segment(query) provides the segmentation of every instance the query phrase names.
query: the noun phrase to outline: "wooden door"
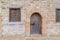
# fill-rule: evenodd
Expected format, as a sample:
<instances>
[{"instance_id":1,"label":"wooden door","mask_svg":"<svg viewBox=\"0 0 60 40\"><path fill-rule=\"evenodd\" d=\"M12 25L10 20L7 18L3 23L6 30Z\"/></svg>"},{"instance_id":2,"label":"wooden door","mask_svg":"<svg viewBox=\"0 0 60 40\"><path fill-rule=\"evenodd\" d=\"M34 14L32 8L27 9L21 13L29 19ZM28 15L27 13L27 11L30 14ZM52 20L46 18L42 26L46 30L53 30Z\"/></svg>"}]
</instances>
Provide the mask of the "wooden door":
<instances>
[{"instance_id":1,"label":"wooden door","mask_svg":"<svg viewBox=\"0 0 60 40\"><path fill-rule=\"evenodd\" d=\"M42 19L40 15L41 14L35 13L33 14L32 15L30 21L30 33L33 34L41 34L42 32Z\"/></svg>"}]
</instances>

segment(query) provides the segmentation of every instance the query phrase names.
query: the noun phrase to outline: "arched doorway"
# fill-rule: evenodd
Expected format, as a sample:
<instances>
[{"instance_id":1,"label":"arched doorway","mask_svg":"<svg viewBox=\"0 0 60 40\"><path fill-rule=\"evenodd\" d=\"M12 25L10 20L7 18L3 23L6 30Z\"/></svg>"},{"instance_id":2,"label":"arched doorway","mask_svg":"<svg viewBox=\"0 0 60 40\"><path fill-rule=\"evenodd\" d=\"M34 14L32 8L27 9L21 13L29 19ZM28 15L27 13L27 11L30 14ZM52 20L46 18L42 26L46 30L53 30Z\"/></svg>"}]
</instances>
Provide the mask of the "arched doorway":
<instances>
[{"instance_id":1,"label":"arched doorway","mask_svg":"<svg viewBox=\"0 0 60 40\"><path fill-rule=\"evenodd\" d=\"M32 14L30 20L30 34L42 34L42 18L40 14L36 12Z\"/></svg>"}]
</instances>

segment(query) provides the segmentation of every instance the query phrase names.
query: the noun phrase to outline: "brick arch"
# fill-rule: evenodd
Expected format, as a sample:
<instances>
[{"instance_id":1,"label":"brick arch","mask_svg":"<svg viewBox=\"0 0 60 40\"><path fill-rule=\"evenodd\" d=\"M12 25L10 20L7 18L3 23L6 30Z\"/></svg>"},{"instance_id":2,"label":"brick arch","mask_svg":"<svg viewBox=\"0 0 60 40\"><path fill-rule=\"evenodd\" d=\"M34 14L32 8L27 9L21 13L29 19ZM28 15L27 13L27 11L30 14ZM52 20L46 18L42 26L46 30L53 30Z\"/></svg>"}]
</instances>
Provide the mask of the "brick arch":
<instances>
[{"instance_id":1,"label":"brick arch","mask_svg":"<svg viewBox=\"0 0 60 40\"><path fill-rule=\"evenodd\" d=\"M30 19L32 15L37 14L42 18L41 14L38 12L34 12L30 15Z\"/></svg>"},{"instance_id":2,"label":"brick arch","mask_svg":"<svg viewBox=\"0 0 60 40\"><path fill-rule=\"evenodd\" d=\"M29 14L29 18L30 18L32 14L37 13L43 18L45 16L47 16L43 13L40 13L42 12L38 10L40 9L37 9L33 10L35 9L31 10Z\"/></svg>"}]
</instances>

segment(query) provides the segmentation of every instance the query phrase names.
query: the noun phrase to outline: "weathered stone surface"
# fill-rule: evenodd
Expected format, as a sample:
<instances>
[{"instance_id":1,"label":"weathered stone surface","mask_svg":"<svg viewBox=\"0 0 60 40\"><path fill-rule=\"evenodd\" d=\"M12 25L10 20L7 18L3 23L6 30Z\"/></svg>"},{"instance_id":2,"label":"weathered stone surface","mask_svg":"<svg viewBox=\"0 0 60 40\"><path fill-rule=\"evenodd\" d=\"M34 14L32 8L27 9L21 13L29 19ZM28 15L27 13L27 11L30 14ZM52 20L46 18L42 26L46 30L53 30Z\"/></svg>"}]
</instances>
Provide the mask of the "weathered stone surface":
<instances>
[{"instance_id":1,"label":"weathered stone surface","mask_svg":"<svg viewBox=\"0 0 60 40\"><path fill-rule=\"evenodd\" d=\"M60 10L60 0L0 0L0 40L60 40L60 23L56 23L56 11L55 13L56 8L59 8ZM30 32L30 19L31 15L35 12L38 12L42 17L42 35L31 35ZM18 8L17 7L21 8L21 22L17 23L10 23L9 20L9 8L14 8L12 7L16 8L14 7Z\"/></svg>"}]
</instances>

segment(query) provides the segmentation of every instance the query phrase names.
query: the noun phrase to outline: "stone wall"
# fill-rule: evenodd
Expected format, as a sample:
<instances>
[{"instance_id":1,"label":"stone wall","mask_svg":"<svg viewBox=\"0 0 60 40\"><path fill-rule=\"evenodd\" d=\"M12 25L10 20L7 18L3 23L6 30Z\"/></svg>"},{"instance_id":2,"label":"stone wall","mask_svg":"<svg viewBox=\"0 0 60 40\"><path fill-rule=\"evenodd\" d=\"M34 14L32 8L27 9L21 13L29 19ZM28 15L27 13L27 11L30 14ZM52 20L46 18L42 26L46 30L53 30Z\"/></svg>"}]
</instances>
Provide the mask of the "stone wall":
<instances>
[{"instance_id":1,"label":"stone wall","mask_svg":"<svg viewBox=\"0 0 60 40\"><path fill-rule=\"evenodd\" d=\"M60 40L60 23L56 23L55 19L56 21L56 11L55 13L56 8L60 8L60 1L58 0L0 0L0 40ZM42 17L42 35L31 35L30 32L30 19L31 15L35 12L38 12ZM21 22L15 23L17 22L13 23L14 22L10 23L9 20L9 8L17 8L15 7L19 8L17 7L21 8Z\"/></svg>"}]
</instances>

